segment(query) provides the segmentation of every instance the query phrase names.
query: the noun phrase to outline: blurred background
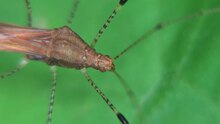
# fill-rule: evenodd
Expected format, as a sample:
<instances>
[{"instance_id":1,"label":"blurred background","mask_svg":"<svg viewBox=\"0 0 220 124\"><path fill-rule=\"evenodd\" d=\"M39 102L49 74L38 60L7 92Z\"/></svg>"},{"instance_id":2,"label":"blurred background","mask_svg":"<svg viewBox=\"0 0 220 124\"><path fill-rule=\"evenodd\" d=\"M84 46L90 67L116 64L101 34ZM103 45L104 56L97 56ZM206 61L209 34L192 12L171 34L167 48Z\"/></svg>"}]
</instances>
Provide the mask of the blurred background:
<instances>
[{"instance_id":1,"label":"blurred background","mask_svg":"<svg viewBox=\"0 0 220 124\"><path fill-rule=\"evenodd\" d=\"M179 22L165 28L153 34L115 61L116 69L125 79L127 83L131 86L137 97L138 107L133 107L125 91L117 78L110 72L102 73L93 69L88 69L91 76L98 85L113 103L127 118L131 124L220 124L220 75L220 60L219 56L220 52L220 13L216 13L211 15L196 18L183 22ZM186 0L182 1L170 0L129 0L127 4L121 9L104 34L101 38L96 47L97 52L110 55L112 58L119 53L130 44L160 22L164 22L171 21L183 16L190 15L201 10L209 10L220 6L220 0ZM51 79L51 73L47 64L40 62L32 61L29 65L14 75L0 81L0 123L5 124L45 124L46 122L49 103ZM120 123L112 112L104 102L91 87L83 76L80 71L73 69L58 68L58 78L54 109L52 120L52 124L88 124L92 123L97 124L118 124ZM119 0L80 0L80 2L71 28L81 36L87 43L91 43L97 32L111 13L117 4ZM73 0L67 0L63 1L55 0L31 0L33 16L33 26L40 28L54 29L65 25L72 6ZM5 1L1 0L0 5L0 22L11 23L23 26L27 24L26 10L25 5L23 0L9 0ZM0 72L2 73L14 67L22 60L23 54L4 52L0 51Z\"/></svg>"}]
</instances>

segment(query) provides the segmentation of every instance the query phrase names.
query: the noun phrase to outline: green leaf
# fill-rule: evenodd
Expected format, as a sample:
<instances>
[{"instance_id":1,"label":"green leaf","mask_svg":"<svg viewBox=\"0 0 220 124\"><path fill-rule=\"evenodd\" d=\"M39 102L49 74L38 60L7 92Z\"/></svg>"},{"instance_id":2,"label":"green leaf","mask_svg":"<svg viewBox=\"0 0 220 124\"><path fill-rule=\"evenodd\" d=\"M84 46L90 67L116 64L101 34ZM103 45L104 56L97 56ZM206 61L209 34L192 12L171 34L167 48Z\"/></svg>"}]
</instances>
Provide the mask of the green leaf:
<instances>
[{"instance_id":1,"label":"green leaf","mask_svg":"<svg viewBox=\"0 0 220 124\"><path fill-rule=\"evenodd\" d=\"M137 97L138 108L133 107L128 96L117 78L110 72L103 73L93 69L88 69L89 73L94 80L121 113L122 112L131 124L220 124L220 98L219 94L220 90L220 57L219 59L220 51L220 12L215 13L210 9L220 7L220 1L216 0L207 1L195 0L187 0L183 1L169 0L165 1L155 0L143 0L135 1L129 0L127 4L120 10L101 38L96 47L96 51L114 57L146 32L162 22L171 22L173 23L155 32L127 52L115 61L116 70L126 81L131 86ZM51 74L48 66L44 63L36 61L32 61L29 65L14 75L0 81L0 123L9 124L42 124L46 123L51 86ZM92 123L99 124L115 124L120 123L113 113L89 84L80 71L73 69L58 68L58 77L54 108L54 112L52 116L52 124L88 124ZM71 27L75 31L88 43L91 43L99 29L104 23L118 2L117 0L111 1L103 1L99 0L87 1L89 0L80 2L80 3ZM60 0L39 0L37 1L31 0L34 27L54 29L65 25L72 5L72 0L58 1ZM25 5L23 0L9 0L0 2L0 22L5 22L23 26L27 25ZM16 53L4 52L0 51L0 71L5 72L16 66L20 61L23 55ZM214 14L195 17L186 21L174 21L177 19L188 15L192 15L198 12L203 12L203 14L209 12Z\"/></svg>"}]
</instances>

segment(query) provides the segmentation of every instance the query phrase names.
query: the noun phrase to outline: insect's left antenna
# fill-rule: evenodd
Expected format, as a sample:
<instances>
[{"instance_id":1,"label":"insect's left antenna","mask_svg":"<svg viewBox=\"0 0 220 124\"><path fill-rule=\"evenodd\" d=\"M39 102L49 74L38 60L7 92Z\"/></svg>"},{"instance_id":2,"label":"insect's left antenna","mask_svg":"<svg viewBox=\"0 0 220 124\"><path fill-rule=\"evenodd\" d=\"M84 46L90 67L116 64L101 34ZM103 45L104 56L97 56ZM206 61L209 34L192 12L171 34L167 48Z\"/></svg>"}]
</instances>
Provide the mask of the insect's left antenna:
<instances>
[{"instance_id":1,"label":"insect's left antenna","mask_svg":"<svg viewBox=\"0 0 220 124\"><path fill-rule=\"evenodd\" d=\"M50 101L48 115L47 124L51 124L52 118L53 108L54 102L55 92L56 88L57 76L56 66L52 66L51 68L52 76L52 82L51 86L52 84L51 92Z\"/></svg>"},{"instance_id":2,"label":"insect's left antenna","mask_svg":"<svg viewBox=\"0 0 220 124\"><path fill-rule=\"evenodd\" d=\"M103 33L107 28L111 21L115 16L122 6L126 4L125 3L128 1L126 0L120 0L120 1L117 6L113 11L112 13L104 24L98 32L96 36L90 46L93 48L93 46L94 48L96 44Z\"/></svg>"},{"instance_id":3,"label":"insect's left antenna","mask_svg":"<svg viewBox=\"0 0 220 124\"><path fill-rule=\"evenodd\" d=\"M132 103L133 107L135 107L136 109L137 105L137 99L134 92L133 91L127 83L122 77L123 76L119 75L119 73L114 70L112 71L119 80L121 84L122 84L124 88Z\"/></svg>"},{"instance_id":4,"label":"insect's left antenna","mask_svg":"<svg viewBox=\"0 0 220 124\"><path fill-rule=\"evenodd\" d=\"M27 23L28 27L32 27L32 11L30 3L30 0L25 0L25 2L27 13L27 20L28 22Z\"/></svg>"},{"instance_id":5,"label":"insect's left antenna","mask_svg":"<svg viewBox=\"0 0 220 124\"><path fill-rule=\"evenodd\" d=\"M115 114L118 118L122 124L129 124L129 122L127 120L116 108L105 95L94 82L88 74L85 68L83 69L81 69L81 71L84 75L86 79L87 79L90 84L102 98L107 104L110 108Z\"/></svg>"}]
</instances>

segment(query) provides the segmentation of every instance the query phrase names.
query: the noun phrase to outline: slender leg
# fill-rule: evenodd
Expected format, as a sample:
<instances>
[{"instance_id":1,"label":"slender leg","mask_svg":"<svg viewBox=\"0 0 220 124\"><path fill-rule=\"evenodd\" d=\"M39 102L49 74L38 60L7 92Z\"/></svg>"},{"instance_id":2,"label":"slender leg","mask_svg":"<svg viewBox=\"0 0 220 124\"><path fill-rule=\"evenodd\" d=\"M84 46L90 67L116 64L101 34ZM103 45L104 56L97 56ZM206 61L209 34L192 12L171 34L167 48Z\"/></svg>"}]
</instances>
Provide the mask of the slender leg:
<instances>
[{"instance_id":1,"label":"slender leg","mask_svg":"<svg viewBox=\"0 0 220 124\"><path fill-rule=\"evenodd\" d=\"M29 61L24 57L20 64L18 66L11 70L2 74L0 74L0 79L1 79L5 78L14 74L20 70L27 65ZM31 10L30 1L29 0L25 0L26 7L27 11L28 21L28 26L31 27L32 23L31 25L32 20L31 15Z\"/></svg>"},{"instance_id":2,"label":"slender leg","mask_svg":"<svg viewBox=\"0 0 220 124\"><path fill-rule=\"evenodd\" d=\"M69 16L67 21L67 25L70 27L72 24L72 20L73 20L78 7L79 1L80 0L74 0L73 3L72 9Z\"/></svg>"},{"instance_id":3,"label":"slender leg","mask_svg":"<svg viewBox=\"0 0 220 124\"><path fill-rule=\"evenodd\" d=\"M190 20L195 18L198 17L210 15L215 13L219 13L220 11L220 7L216 8L215 8L207 10L200 11L195 13L191 15L186 16L178 18L174 20L162 23L157 24L157 25L148 31L135 41L123 50L117 55L114 58L115 61L117 59L129 50L141 42L145 40L150 36L158 31L159 31L164 28L169 26L172 25L182 22Z\"/></svg>"},{"instance_id":4,"label":"slender leg","mask_svg":"<svg viewBox=\"0 0 220 124\"><path fill-rule=\"evenodd\" d=\"M107 28L111 21L120 9L127 1L128 0L120 0L119 4L117 6L113 11L111 15L109 17L105 23L98 32L96 36L90 46L93 47L95 47L96 44L103 33Z\"/></svg>"},{"instance_id":5,"label":"slender leg","mask_svg":"<svg viewBox=\"0 0 220 124\"><path fill-rule=\"evenodd\" d=\"M56 88L57 76L56 66L52 66L51 69L52 75L52 79L51 90L50 101L48 115L47 124L51 124L52 119L52 115L54 102L55 92Z\"/></svg>"},{"instance_id":6,"label":"slender leg","mask_svg":"<svg viewBox=\"0 0 220 124\"><path fill-rule=\"evenodd\" d=\"M18 66L7 72L0 74L0 79L3 79L14 74L20 70L27 65L29 61L27 60L29 59L24 58L23 59Z\"/></svg>"},{"instance_id":7,"label":"slender leg","mask_svg":"<svg viewBox=\"0 0 220 124\"><path fill-rule=\"evenodd\" d=\"M107 28L110 23L120 9L127 1L128 0L120 0L119 4L117 6L113 11L112 13L104 24L98 32L94 40L91 44L91 47L95 47L96 44L103 33ZM124 79L115 71L113 71L113 72L119 80L120 82L123 86L131 100L134 106L136 106L136 98L133 91L131 89L126 83Z\"/></svg>"},{"instance_id":8,"label":"slender leg","mask_svg":"<svg viewBox=\"0 0 220 124\"><path fill-rule=\"evenodd\" d=\"M84 75L86 79L87 79L90 84L94 89L102 98L107 104L110 108L115 114L118 118L122 124L129 124L129 123L126 119L116 108L105 95L94 82L88 74L85 68L83 69L81 69L81 71Z\"/></svg>"},{"instance_id":9,"label":"slender leg","mask_svg":"<svg viewBox=\"0 0 220 124\"><path fill-rule=\"evenodd\" d=\"M25 0L26 7L27 15L27 23L28 27L32 27L32 11L30 3L30 0Z\"/></svg>"}]
</instances>

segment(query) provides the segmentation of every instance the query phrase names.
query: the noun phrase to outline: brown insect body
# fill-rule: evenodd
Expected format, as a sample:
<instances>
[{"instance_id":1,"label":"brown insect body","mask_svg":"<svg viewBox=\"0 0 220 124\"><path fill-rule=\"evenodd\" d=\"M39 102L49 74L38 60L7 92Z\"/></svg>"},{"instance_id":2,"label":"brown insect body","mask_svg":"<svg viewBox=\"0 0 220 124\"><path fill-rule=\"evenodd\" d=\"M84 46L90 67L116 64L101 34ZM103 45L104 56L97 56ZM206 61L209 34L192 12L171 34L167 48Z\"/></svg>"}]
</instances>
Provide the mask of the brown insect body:
<instances>
[{"instance_id":1,"label":"brown insect body","mask_svg":"<svg viewBox=\"0 0 220 124\"><path fill-rule=\"evenodd\" d=\"M112 60L109 56L105 56L97 52L82 40L79 35L66 26L53 30L40 29L34 28L29 28L21 27L13 25L0 23L0 50L5 51L19 52L27 54L27 58L34 60L38 60L43 61L50 65L55 65L63 67L80 69L83 68L92 67L98 70L103 71L114 70L114 65Z\"/></svg>"}]
</instances>

